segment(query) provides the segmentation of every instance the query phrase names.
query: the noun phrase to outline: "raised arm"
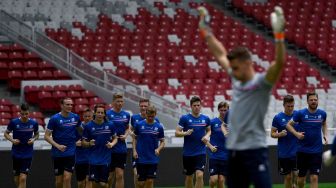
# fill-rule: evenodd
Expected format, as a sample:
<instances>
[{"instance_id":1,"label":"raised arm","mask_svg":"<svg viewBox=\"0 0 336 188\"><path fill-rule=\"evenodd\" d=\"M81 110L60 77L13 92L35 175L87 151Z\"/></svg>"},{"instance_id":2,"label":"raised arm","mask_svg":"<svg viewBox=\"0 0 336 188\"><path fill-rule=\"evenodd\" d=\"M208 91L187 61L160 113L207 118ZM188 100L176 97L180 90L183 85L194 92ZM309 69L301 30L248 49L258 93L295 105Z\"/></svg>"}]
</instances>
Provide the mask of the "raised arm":
<instances>
[{"instance_id":1,"label":"raised arm","mask_svg":"<svg viewBox=\"0 0 336 188\"><path fill-rule=\"evenodd\" d=\"M277 81L280 76L285 63L285 53L284 36L284 32L285 20L284 16L283 11L280 7L276 6L274 11L271 15L271 22L275 38L275 59L270 66L266 73L266 79L269 83L273 84Z\"/></svg>"},{"instance_id":2,"label":"raised arm","mask_svg":"<svg viewBox=\"0 0 336 188\"><path fill-rule=\"evenodd\" d=\"M198 8L200 16L199 27L199 28L201 36L205 39L207 44L210 51L214 56L219 64L224 70L228 71L229 67L229 61L227 57L227 51L220 41L212 34L210 26L210 16L206 8L204 7L200 7Z\"/></svg>"}]
</instances>

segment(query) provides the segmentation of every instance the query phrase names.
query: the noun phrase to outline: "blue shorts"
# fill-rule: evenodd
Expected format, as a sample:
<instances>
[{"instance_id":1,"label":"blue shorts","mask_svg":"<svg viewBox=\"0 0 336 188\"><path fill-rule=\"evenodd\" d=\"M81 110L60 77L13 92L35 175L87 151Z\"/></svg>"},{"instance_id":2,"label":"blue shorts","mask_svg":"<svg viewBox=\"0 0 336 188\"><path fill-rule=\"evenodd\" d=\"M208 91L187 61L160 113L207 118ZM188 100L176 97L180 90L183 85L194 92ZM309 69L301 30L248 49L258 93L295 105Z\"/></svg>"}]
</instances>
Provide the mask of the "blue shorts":
<instances>
[{"instance_id":1,"label":"blue shorts","mask_svg":"<svg viewBox=\"0 0 336 188\"><path fill-rule=\"evenodd\" d=\"M316 175L319 175L321 169L322 161L322 153L307 153L297 152L297 159L298 175L300 177L305 177L309 169L311 176L312 174Z\"/></svg>"},{"instance_id":2,"label":"blue shorts","mask_svg":"<svg viewBox=\"0 0 336 188\"><path fill-rule=\"evenodd\" d=\"M291 173L293 171L297 171L296 158L279 158L278 161L278 170L280 175L287 175Z\"/></svg>"},{"instance_id":3,"label":"blue shorts","mask_svg":"<svg viewBox=\"0 0 336 188\"><path fill-rule=\"evenodd\" d=\"M90 181L101 182L107 183L108 182L109 172L109 165L90 165L89 174L89 179Z\"/></svg>"},{"instance_id":4,"label":"blue shorts","mask_svg":"<svg viewBox=\"0 0 336 188\"><path fill-rule=\"evenodd\" d=\"M249 188L249 184L253 184L255 188L272 188L271 178L269 168L268 149L264 148L259 149L255 149L238 151L234 150L229 150L228 171L227 182L228 188Z\"/></svg>"},{"instance_id":5,"label":"blue shorts","mask_svg":"<svg viewBox=\"0 0 336 188\"><path fill-rule=\"evenodd\" d=\"M32 161L32 158L27 158L21 159L23 158L17 158L13 156L12 155L13 172L14 176L18 176L21 174L19 173L27 174L29 173Z\"/></svg>"},{"instance_id":6,"label":"blue shorts","mask_svg":"<svg viewBox=\"0 0 336 188\"><path fill-rule=\"evenodd\" d=\"M86 176L90 175L89 174L89 164L87 163L81 163L79 164L75 164L75 169L76 177L77 181L82 181L86 179Z\"/></svg>"},{"instance_id":7,"label":"blue shorts","mask_svg":"<svg viewBox=\"0 0 336 188\"><path fill-rule=\"evenodd\" d=\"M148 179L155 179L157 174L157 164L145 164L137 163L137 167L136 165L138 176L138 181L144 181Z\"/></svg>"},{"instance_id":8,"label":"blue shorts","mask_svg":"<svg viewBox=\"0 0 336 188\"><path fill-rule=\"evenodd\" d=\"M63 175L64 171L66 171L72 173L73 173L74 168L75 164L75 156L69 156L65 157L54 157L53 160L54 168L54 172L55 176Z\"/></svg>"},{"instance_id":9,"label":"blue shorts","mask_svg":"<svg viewBox=\"0 0 336 188\"><path fill-rule=\"evenodd\" d=\"M115 169L116 168L124 169L126 167L127 153L112 153L111 156L110 170L112 173Z\"/></svg>"},{"instance_id":10,"label":"blue shorts","mask_svg":"<svg viewBox=\"0 0 336 188\"><path fill-rule=\"evenodd\" d=\"M210 159L209 160L209 172L210 176L216 175L220 175L227 176L228 166L228 164L227 160Z\"/></svg>"},{"instance_id":11,"label":"blue shorts","mask_svg":"<svg viewBox=\"0 0 336 188\"><path fill-rule=\"evenodd\" d=\"M204 154L200 155L192 156L183 156L183 162L184 174L188 176L194 174L196 170L199 170L204 171L205 166L206 162L206 155Z\"/></svg>"}]
</instances>

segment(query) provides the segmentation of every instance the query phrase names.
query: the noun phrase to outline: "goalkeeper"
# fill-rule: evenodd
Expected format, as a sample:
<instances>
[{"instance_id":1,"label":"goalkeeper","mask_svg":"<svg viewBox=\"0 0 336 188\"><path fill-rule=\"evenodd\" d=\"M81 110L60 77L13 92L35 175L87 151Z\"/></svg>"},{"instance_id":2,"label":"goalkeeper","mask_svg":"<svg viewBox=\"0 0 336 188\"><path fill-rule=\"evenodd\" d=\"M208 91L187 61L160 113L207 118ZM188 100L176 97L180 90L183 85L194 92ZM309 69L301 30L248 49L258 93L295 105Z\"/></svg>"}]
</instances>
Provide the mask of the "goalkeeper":
<instances>
[{"instance_id":1,"label":"goalkeeper","mask_svg":"<svg viewBox=\"0 0 336 188\"><path fill-rule=\"evenodd\" d=\"M216 39L209 26L210 16L204 7L199 7L200 18L199 27L201 35L207 43L209 49L215 57L220 66L232 77L232 81L233 97L229 116L230 134L228 134L226 146L229 150L229 159L227 184L229 188L248 188L251 183L256 188L270 188L272 187L269 169L269 163L265 128L263 123L270 98L270 94L272 87L278 79L283 68L285 59L284 30L285 21L282 9L279 7L275 7L274 11L271 15L271 21L275 38L275 59L265 73L256 73L253 67L253 63L251 59L251 54L247 48L243 47L237 47L228 53L222 43Z\"/></svg>"}]
</instances>

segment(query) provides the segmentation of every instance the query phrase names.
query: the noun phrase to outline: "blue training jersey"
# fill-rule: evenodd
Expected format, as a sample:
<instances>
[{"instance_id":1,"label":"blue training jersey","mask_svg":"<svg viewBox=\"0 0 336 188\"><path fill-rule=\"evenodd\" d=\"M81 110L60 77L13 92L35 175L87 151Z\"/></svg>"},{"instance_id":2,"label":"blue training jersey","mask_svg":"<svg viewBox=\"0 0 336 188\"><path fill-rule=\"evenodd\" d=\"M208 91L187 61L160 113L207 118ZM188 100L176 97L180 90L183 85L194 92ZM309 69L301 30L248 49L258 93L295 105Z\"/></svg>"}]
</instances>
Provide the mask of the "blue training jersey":
<instances>
[{"instance_id":1,"label":"blue training jersey","mask_svg":"<svg viewBox=\"0 0 336 188\"><path fill-rule=\"evenodd\" d=\"M122 110L118 113L116 112L112 109L111 109L106 112L108 120L112 122L113 122L114 125L116 129L116 132L117 136L122 135L124 135L126 130L127 129L129 128L130 114L127 112L123 110ZM127 153L127 148L126 141L121 141L123 140L118 139L118 143L112 149L112 153Z\"/></svg>"},{"instance_id":2,"label":"blue training jersey","mask_svg":"<svg viewBox=\"0 0 336 188\"><path fill-rule=\"evenodd\" d=\"M52 116L49 121L47 127L48 130L52 131L52 136L54 141L59 144L64 145L68 148L63 152L54 147L52 147L52 156L55 157L62 157L71 156L75 155L77 134L77 130L76 128L80 126L81 120L80 122L80 117L76 114L70 112L67 118L61 115L61 113L58 113Z\"/></svg>"},{"instance_id":3,"label":"blue training jersey","mask_svg":"<svg viewBox=\"0 0 336 188\"><path fill-rule=\"evenodd\" d=\"M295 158L296 156L298 140L291 132L287 131L287 135L284 137L278 138L278 157L281 158ZM290 119L291 120L292 118L294 113L296 113L296 111L295 110L291 116L287 115L283 112L281 112L274 116L272 123L272 127L276 128L278 132L280 132L284 130L286 130L286 126Z\"/></svg>"},{"instance_id":4,"label":"blue training jersey","mask_svg":"<svg viewBox=\"0 0 336 188\"><path fill-rule=\"evenodd\" d=\"M204 135L205 137L207 127L210 125L210 121L209 117L202 114L201 113L199 117L195 117L190 114L186 114L181 117L179 121L179 126L183 129L181 130L186 131L189 129L193 129L193 130L192 134L188 136L184 136L183 153L184 156L194 156L204 154L206 153L205 145L201 140Z\"/></svg>"},{"instance_id":5,"label":"blue training jersey","mask_svg":"<svg viewBox=\"0 0 336 188\"><path fill-rule=\"evenodd\" d=\"M136 122L139 122L146 119L144 118L146 117L142 117L141 114L133 114L131 117L131 122L130 122L132 127L134 127ZM155 117L155 121L160 123L159 119Z\"/></svg>"},{"instance_id":6,"label":"blue training jersey","mask_svg":"<svg viewBox=\"0 0 336 188\"><path fill-rule=\"evenodd\" d=\"M89 158L90 150L91 149L83 147L79 146L81 147L76 146L76 164L87 164L89 162ZM82 140L82 135L80 135L77 131L77 139L75 140L79 141L77 140ZM89 122L86 124L85 125L83 121L81 125L81 126L84 131L85 126L89 123Z\"/></svg>"},{"instance_id":7,"label":"blue training jersey","mask_svg":"<svg viewBox=\"0 0 336 188\"><path fill-rule=\"evenodd\" d=\"M136 135L137 139L137 143L136 148L138 155L137 163L146 164L156 164L159 162L159 158L155 153L155 149L157 149L159 145L159 141L164 138L164 131L163 126L159 123L155 121L153 124L148 124L145 119L144 121L137 122L134 128L134 134Z\"/></svg>"},{"instance_id":8,"label":"blue training jersey","mask_svg":"<svg viewBox=\"0 0 336 188\"><path fill-rule=\"evenodd\" d=\"M300 132L304 132L304 139L298 141L299 145L298 146L298 150L299 152L310 153L321 153L323 148L322 141L322 135L321 131L323 123L326 121L327 116L326 112L320 109L317 109L314 113L310 113L308 109L306 108L301 110L300 110L296 113L293 116L293 121L298 123L297 127L297 131Z\"/></svg>"},{"instance_id":9,"label":"blue training jersey","mask_svg":"<svg viewBox=\"0 0 336 188\"><path fill-rule=\"evenodd\" d=\"M27 122L22 122L20 118L16 118L12 120L11 120L7 127L7 132L13 132L13 136L12 134L13 139L17 139L21 142L17 145L13 145L12 148L12 156L16 157L17 158L23 158L21 159L28 158L32 158L33 152L33 145L29 145L28 143L29 139L33 138L33 133L37 133L38 131L38 124L36 121L29 118Z\"/></svg>"},{"instance_id":10,"label":"blue training jersey","mask_svg":"<svg viewBox=\"0 0 336 188\"><path fill-rule=\"evenodd\" d=\"M212 119L210 123L211 128L211 132L210 141L211 145L218 147L216 152L212 152L208 147L207 151L208 155L210 159L225 160L229 159L228 158L228 151L225 146L226 140L226 139L221 129L222 121L219 117Z\"/></svg>"},{"instance_id":11,"label":"blue training jersey","mask_svg":"<svg viewBox=\"0 0 336 188\"><path fill-rule=\"evenodd\" d=\"M111 122L105 122L101 124L100 125L95 123L94 121L90 121L84 128L83 134L83 138L87 141L89 141L93 139L95 140L95 145L90 147L89 162L90 165L106 165L110 164L111 160L111 153L112 149L110 149L106 146L107 142L111 142L116 132L115 131L115 127L113 123Z\"/></svg>"}]
</instances>

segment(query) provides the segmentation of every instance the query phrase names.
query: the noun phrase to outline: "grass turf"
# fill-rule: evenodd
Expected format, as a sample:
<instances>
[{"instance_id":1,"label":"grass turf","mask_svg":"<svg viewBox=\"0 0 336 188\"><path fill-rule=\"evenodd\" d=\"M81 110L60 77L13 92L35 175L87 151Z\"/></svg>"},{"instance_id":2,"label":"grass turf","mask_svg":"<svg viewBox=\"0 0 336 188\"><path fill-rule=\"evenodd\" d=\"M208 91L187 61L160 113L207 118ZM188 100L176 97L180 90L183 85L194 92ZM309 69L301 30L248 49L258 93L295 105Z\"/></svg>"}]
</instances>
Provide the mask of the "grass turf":
<instances>
[{"instance_id":1,"label":"grass turf","mask_svg":"<svg viewBox=\"0 0 336 188\"><path fill-rule=\"evenodd\" d=\"M336 183L319 183L319 188L336 188ZM282 184L275 184L274 183L273 188L282 188L285 186ZM159 188L184 188L183 186L181 187L156 187ZM305 188L309 188L309 184L306 184ZM210 188L207 186L203 187L206 188ZM251 188L253 188L252 185Z\"/></svg>"}]
</instances>

